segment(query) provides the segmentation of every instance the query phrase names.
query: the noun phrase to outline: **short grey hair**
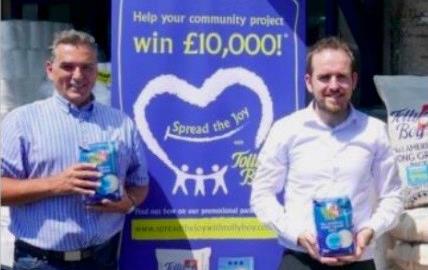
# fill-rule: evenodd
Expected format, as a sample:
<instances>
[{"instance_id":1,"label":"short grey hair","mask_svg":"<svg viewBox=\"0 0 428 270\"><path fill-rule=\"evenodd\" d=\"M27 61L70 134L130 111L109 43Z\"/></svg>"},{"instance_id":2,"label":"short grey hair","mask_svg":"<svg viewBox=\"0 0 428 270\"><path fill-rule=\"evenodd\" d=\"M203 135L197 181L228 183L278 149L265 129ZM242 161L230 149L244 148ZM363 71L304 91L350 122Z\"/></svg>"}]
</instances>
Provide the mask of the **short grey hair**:
<instances>
[{"instance_id":1,"label":"short grey hair","mask_svg":"<svg viewBox=\"0 0 428 270\"><path fill-rule=\"evenodd\" d=\"M66 30L55 33L54 39L51 46L50 47L51 54L50 58L52 61L55 57L55 50L59 45L64 44L69 44L77 46L78 45L84 45L94 50L95 54L99 53L98 52L98 46L93 36L85 32L72 29L68 30Z\"/></svg>"}]
</instances>

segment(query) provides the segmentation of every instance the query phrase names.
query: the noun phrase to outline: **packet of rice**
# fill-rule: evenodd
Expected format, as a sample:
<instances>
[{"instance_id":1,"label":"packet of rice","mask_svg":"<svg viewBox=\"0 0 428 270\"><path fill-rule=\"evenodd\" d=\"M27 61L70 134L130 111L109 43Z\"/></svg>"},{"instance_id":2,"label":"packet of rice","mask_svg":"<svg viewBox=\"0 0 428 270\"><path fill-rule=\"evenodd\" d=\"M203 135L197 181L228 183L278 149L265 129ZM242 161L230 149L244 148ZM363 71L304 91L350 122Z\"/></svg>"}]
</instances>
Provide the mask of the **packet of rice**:
<instances>
[{"instance_id":1,"label":"packet of rice","mask_svg":"<svg viewBox=\"0 0 428 270\"><path fill-rule=\"evenodd\" d=\"M98 143L90 144L84 147L80 147L80 156L79 158L80 162L91 163L96 164L97 169L102 173L100 180L101 185L95 190L95 194L92 196L85 196L85 203L92 204L100 203L104 199L108 199L114 201L119 201L122 196L118 178L117 175L117 144L113 142L102 142Z\"/></svg>"},{"instance_id":2,"label":"packet of rice","mask_svg":"<svg viewBox=\"0 0 428 270\"><path fill-rule=\"evenodd\" d=\"M314 199L313 202L313 209L317 235L317 239L320 255L324 257L334 257L354 254L355 250L353 233L352 212L352 206L348 197L336 197L338 198Z\"/></svg>"}]
</instances>

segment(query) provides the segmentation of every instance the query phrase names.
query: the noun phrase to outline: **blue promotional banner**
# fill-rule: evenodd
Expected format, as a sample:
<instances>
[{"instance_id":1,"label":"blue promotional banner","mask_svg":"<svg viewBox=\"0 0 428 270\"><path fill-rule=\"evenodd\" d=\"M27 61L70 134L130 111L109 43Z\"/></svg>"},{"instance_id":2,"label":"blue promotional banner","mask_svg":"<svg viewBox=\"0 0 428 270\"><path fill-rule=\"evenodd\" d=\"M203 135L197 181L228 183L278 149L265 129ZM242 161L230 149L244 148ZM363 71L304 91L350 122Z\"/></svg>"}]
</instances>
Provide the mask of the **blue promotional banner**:
<instances>
[{"instance_id":1,"label":"blue promotional banner","mask_svg":"<svg viewBox=\"0 0 428 270\"><path fill-rule=\"evenodd\" d=\"M304 1L280 0L202 0L197 2L188 0L114 0L112 4L112 64L113 70L112 103L133 117L147 148L147 161L151 179L148 199L126 221L122 244L121 269L201 270L264 269L277 269L282 251L273 232L265 228L256 218L249 207L249 200L258 152L275 120L302 107L304 103L304 59L305 55L304 34Z\"/></svg>"}]
</instances>

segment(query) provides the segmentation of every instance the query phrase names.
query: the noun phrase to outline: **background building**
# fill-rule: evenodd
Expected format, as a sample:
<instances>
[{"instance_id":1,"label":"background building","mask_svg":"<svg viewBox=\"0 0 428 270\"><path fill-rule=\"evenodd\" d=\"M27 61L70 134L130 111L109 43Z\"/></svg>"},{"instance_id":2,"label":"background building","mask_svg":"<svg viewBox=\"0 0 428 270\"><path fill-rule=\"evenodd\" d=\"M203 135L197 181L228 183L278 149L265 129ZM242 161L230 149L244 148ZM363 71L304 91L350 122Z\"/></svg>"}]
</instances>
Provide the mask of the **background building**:
<instances>
[{"instance_id":1,"label":"background building","mask_svg":"<svg viewBox=\"0 0 428 270\"><path fill-rule=\"evenodd\" d=\"M306 7L307 11L306 42L308 46L321 37L332 35L338 35L351 42L357 52L360 70L360 83L354 97L354 102L358 108L382 115L383 105L375 89L372 78L374 74L403 74L424 75L428 74L428 1L422 0L392 0L388 1L376 0L306 0ZM2 0L1 5L2 20L18 19L59 22L71 24L74 28L87 31L94 35L100 46L100 62L110 62L110 46L111 12L110 0L93 1L75 0Z\"/></svg>"}]
</instances>

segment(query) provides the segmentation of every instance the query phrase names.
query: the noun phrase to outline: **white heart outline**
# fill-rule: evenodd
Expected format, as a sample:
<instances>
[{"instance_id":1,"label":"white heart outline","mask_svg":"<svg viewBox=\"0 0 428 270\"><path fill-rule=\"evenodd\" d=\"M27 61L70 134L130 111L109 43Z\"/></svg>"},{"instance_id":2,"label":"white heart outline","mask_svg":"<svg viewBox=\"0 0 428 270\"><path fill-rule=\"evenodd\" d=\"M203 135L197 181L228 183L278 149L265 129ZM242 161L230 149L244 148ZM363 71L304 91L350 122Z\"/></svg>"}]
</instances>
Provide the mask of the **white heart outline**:
<instances>
[{"instance_id":1,"label":"white heart outline","mask_svg":"<svg viewBox=\"0 0 428 270\"><path fill-rule=\"evenodd\" d=\"M263 80L256 74L242 67L218 69L213 75L205 80L201 88L197 88L174 75L170 74L158 76L148 82L141 92L133 106L133 110L136 124L139 131L149 150L156 156L166 165L177 174L181 171L175 166L166 153L161 147L152 133L146 117L145 109L150 103L152 99L161 94L169 94L174 95L192 105L203 108L215 100L224 91L229 87L236 84L244 86L255 93L258 97L260 101L262 110L260 123L257 132L255 140L255 146L257 150L266 138L273 121L273 105L271 97L267 87Z\"/></svg>"}]
</instances>

